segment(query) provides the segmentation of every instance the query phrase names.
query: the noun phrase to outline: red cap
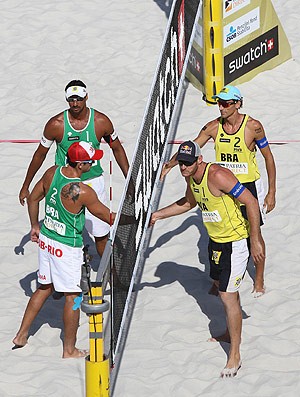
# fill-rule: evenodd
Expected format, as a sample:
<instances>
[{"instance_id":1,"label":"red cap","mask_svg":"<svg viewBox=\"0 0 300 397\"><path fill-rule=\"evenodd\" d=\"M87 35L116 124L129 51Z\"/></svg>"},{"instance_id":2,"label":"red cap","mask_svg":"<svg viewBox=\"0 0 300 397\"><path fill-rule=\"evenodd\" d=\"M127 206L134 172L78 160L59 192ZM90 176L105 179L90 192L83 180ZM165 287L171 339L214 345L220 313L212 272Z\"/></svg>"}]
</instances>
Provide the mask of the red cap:
<instances>
[{"instance_id":1,"label":"red cap","mask_svg":"<svg viewBox=\"0 0 300 397\"><path fill-rule=\"evenodd\" d=\"M104 154L102 150L95 150L92 145L86 142L82 141L80 142L76 142L71 145L68 150L68 156L71 162L76 162L92 160L98 160L102 158Z\"/></svg>"}]
</instances>

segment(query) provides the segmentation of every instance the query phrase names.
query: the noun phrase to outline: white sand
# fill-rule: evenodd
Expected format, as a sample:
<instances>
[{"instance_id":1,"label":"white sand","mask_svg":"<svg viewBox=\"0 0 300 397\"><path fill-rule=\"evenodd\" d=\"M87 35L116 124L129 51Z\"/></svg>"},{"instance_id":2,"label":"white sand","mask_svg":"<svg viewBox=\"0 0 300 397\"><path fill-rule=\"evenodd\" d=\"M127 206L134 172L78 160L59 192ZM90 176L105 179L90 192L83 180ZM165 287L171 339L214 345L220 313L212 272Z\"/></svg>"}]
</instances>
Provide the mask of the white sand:
<instances>
[{"instance_id":1,"label":"white sand","mask_svg":"<svg viewBox=\"0 0 300 397\"><path fill-rule=\"evenodd\" d=\"M298 163L300 143L288 143L284 145L272 145L278 172L277 207L268 217L263 232L267 244L266 295L257 301L251 297L252 279L248 273L241 288L242 307L244 312L242 353L243 365L235 379L223 381L217 377L226 360L226 346L205 342L210 335L224 329L224 316L219 299L206 295L210 285L208 276L205 233L199 238L199 214L195 211L170 220L158 222L153 231L141 287L115 392L115 396L130 397L260 396L297 396L300 383L300 304L298 260L300 252L299 237L299 188ZM0 92L1 114L0 139L39 139L46 120L66 107L62 88L73 78L79 78L87 83L89 90L89 104L107 114L112 119L130 159L133 153L167 22L165 14L155 1L147 0L116 1L96 0L66 2L3 0L1 4L1 59ZM26 210L18 204L18 192L36 144L0 143L2 164L1 181L1 269L0 348L1 352L0 375L0 396L64 396L84 397L84 360L61 360L62 301L49 301L35 323L34 335L24 349L11 351L11 341L17 330L30 293L35 287L35 272L37 268L37 246L28 241L29 222ZM240 87L245 98L244 111L259 119L264 125L270 141L299 140L300 53L298 28L300 19L297 0L277 1L273 3L289 38L294 58L273 70L263 73ZM193 138L207 121L217 116L218 109L204 105L200 94L190 85L176 139ZM160 206L170 203L183 194L184 184L177 169L167 177ZM123 181L119 168L114 166L114 209L117 209ZM87 316L82 315L82 324L78 333L78 346L86 349L88 342ZM207 160L213 160L212 143L202 151ZM53 162L53 149L38 176Z\"/></svg>"}]
</instances>

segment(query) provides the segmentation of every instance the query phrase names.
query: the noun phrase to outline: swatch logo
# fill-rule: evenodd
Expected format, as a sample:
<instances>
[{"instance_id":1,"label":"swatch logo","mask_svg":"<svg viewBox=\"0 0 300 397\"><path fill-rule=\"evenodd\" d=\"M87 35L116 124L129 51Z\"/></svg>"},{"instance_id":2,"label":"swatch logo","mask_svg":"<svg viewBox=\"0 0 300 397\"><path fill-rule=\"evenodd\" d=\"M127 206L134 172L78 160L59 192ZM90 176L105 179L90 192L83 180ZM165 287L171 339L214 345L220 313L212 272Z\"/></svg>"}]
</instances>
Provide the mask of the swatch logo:
<instances>
[{"instance_id":1,"label":"swatch logo","mask_svg":"<svg viewBox=\"0 0 300 397\"><path fill-rule=\"evenodd\" d=\"M265 63L279 54L278 35L278 26L277 26L267 32L229 54L224 59L224 75L225 85Z\"/></svg>"}]
</instances>

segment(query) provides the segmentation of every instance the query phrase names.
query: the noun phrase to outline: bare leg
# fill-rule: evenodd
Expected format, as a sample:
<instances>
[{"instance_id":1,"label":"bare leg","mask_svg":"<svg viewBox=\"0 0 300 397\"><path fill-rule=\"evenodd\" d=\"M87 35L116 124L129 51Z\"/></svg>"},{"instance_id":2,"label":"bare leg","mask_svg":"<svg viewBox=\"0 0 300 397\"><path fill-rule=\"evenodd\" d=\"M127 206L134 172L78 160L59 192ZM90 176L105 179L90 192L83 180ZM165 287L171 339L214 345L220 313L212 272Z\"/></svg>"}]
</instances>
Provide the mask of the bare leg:
<instances>
[{"instance_id":1,"label":"bare leg","mask_svg":"<svg viewBox=\"0 0 300 397\"><path fill-rule=\"evenodd\" d=\"M64 330L63 353L63 358L73 358L84 357L88 354L86 351L75 348L76 341L76 337L79 324L79 319L80 313L79 309L73 311L74 300L80 293L65 293L65 302L63 318L64 324Z\"/></svg>"},{"instance_id":2,"label":"bare leg","mask_svg":"<svg viewBox=\"0 0 300 397\"><path fill-rule=\"evenodd\" d=\"M101 237L95 237L95 242L97 251L99 255L100 256L102 257L105 247L106 244L108 240L108 235Z\"/></svg>"},{"instance_id":3,"label":"bare leg","mask_svg":"<svg viewBox=\"0 0 300 397\"><path fill-rule=\"evenodd\" d=\"M221 374L221 376L226 376L230 377L235 376L241 364L240 351L241 338L242 324L242 314L239 297L239 293L237 292L232 293L228 292L220 292L220 296L224 305L227 321L227 326L230 338L230 348L228 360L226 365L224 369Z\"/></svg>"},{"instance_id":4,"label":"bare leg","mask_svg":"<svg viewBox=\"0 0 300 397\"><path fill-rule=\"evenodd\" d=\"M263 261L258 262L254 262L255 268L256 269L255 274L255 278L254 287L252 292L254 293L254 297L258 297L262 296L265 292L264 281L264 273L265 263L265 259L261 260ZM262 241L264 249L264 256L265 254L265 246L264 241Z\"/></svg>"},{"instance_id":5,"label":"bare leg","mask_svg":"<svg viewBox=\"0 0 300 397\"><path fill-rule=\"evenodd\" d=\"M46 285L40 285L38 289L34 293L30 299L25 310L21 325L19 330L16 336L13 340L15 347L22 347L26 345L31 324L34 320L48 297L52 294L53 288L53 284L48 284Z\"/></svg>"}]
</instances>

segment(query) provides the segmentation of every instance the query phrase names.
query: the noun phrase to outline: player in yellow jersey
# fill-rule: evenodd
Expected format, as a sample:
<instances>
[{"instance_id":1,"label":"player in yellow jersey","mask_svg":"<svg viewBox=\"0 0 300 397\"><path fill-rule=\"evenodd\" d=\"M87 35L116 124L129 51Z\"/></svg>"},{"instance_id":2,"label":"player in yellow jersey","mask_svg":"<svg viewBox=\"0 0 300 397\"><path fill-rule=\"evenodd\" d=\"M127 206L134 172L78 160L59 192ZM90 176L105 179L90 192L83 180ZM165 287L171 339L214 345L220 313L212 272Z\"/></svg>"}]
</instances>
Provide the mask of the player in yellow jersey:
<instances>
[{"instance_id":1,"label":"player in yellow jersey","mask_svg":"<svg viewBox=\"0 0 300 397\"><path fill-rule=\"evenodd\" d=\"M221 373L221 377L232 377L236 375L241 365L240 349L242 325L242 314L238 291L245 273L250 254L248 247L248 235L250 239L251 255L255 261L263 261L265 257L264 243L260 229L260 217L258 201L238 180L231 171L216 164L205 163L201 154L199 145L191 141L187 141L180 145L176 159L179 163L181 174L185 177L187 186L185 196L170 205L155 212L151 215L150 225L154 225L157 220L184 213L198 205L202 213L203 222L210 238L208 249L210 264L210 276L219 287L219 294L225 308L227 323L227 329L225 334L212 340L231 342L227 364ZM245 206L250 226L250 233L245 219L240 210L240 203Z\"/></svg>"},{"instance_id":2,"label":"player in yellow jersey","mask_svg":"<svg viewBox=\"0 0 300 397\"><path fill-rule=\"evenodd\" d=\"M248 115L240 113L240 109L243 103L243 98L240 91L237 87L227 85L213 98L217 99L221 116L209 122L204 126L195 140L201 148L203 147L209 139L213 139L215 143L216 161L223 166L230 169L236 176L240 182L249 189L259 202L261 213L261 225L263 224L264 214L273 210L275 206L276 180L276 171L274 159L268 143L264 129L261 123ZM265 260L258 262L254 260L256 271L253 292L253 297L258 297L264 294L265 290L264 279ZM256 161L256 148L259 148L264 158L268 179L268 193L264 195L263 187ZM161 178L163 178L177 163L175 154L163 167ZM245 209L242 208L243 215L246 216Z\"/></svg>"}]
</instances>

